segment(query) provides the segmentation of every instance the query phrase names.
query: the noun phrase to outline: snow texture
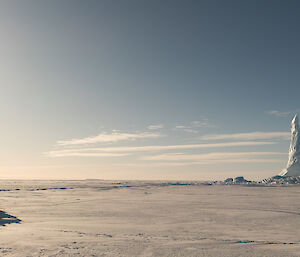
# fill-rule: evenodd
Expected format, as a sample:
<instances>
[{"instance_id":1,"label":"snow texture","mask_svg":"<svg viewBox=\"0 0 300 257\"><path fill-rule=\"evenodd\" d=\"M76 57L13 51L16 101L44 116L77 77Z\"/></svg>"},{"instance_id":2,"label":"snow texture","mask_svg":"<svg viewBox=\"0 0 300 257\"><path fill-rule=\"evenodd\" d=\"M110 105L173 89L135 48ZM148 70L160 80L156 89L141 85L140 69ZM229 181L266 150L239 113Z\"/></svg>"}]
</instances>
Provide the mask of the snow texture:
<instances>
[{"instance_id":1,"label":"snow texture","mask_svg":"<svg viewBox=\"0 0 300 257\"><path fill-rule=\"evenodd\" d=\"M287 176L300 176L300 139L299 130L300 130L298 117L296 114L292 121L291 126L292 124L291 135L291 139L289 153L289 157L286 169L284 169L280 175Z\"/></svg>"},{"instance_id":2,"label":"snow texture","mask_svg":"<svg viewBox=\"0 0 300 257\"><path fill-rule=\"evenodd\" d=\"M300 203L299 198L300 186L278 186L206 185L202 183L154 181L108 181L96 180L74 181L16 181L0 180L0 195L1 209L21 220L20 224L12 223L0 228L0 257L135 257L294 257L300 256Z\"/></svg>"}]
</instances>

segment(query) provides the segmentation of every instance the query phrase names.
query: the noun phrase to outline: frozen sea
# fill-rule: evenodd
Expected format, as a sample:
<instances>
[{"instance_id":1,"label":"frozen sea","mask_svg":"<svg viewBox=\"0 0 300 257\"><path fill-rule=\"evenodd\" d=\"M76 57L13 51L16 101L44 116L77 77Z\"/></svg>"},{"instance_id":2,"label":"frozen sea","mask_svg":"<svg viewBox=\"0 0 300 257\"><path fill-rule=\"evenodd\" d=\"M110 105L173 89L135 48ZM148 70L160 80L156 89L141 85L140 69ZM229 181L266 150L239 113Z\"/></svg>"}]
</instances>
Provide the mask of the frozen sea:
<instances>
[{"instance_id":1,"label":"frozen sea","mask_svg":"<svg viewBox=\"0 0 300 257\"><path fill-rule=\"evenodd\" d=\"M271 187L255 187L235 185L205 185L200 183L193 185L180 185L159 181L107 181L97 180L75 181L22 181L0 180L0 212L1 222L0 233L0 256L85 256L129 256L198 256L216 257L223 256L230 257L267 256L277 257L300 256L300 186Z\"/></svg>"}]
</instances>

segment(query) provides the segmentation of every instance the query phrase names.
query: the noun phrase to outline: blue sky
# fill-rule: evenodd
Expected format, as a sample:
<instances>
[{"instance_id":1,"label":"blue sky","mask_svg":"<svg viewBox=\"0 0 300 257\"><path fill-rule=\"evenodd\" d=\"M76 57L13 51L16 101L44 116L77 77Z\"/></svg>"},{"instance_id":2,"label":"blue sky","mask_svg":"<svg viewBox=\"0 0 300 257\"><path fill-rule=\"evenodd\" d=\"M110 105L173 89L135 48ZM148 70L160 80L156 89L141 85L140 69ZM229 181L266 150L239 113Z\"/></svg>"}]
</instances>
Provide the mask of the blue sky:
<instances>
[{"instance_id":1,"label":"blue sky","mask_svg":"<svg viewBox=\"0 0 300 257\"><path fill-rule=\"evenodd\" d=\"M214 179L242 175L254 179L270 176L279 172L286 164L289 144L288 135L292 116L299 111L300 82L299 63L300 58L299 1L236 0L216 1L119 0L83 1L20 1L11 0L2 2L0 13L1 48L0 70L1 78L0 111L2 128L0 150L2 178L50 178L159 179Z\"/></svg>"}]
</instances>

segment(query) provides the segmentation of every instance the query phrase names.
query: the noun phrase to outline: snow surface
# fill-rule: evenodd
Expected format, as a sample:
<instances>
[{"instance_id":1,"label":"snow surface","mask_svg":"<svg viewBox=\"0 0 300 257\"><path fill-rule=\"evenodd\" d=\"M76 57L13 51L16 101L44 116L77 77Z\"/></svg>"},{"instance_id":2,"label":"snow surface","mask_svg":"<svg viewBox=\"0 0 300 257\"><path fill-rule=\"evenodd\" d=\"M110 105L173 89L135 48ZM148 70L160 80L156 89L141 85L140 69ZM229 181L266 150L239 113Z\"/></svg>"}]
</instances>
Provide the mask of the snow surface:
<instances>
[{"instance_id":1,"label":"snow surface","mask_svg":"<svg viewBox=\"0 0 300 257\"><path fill-rule=\"evenodd\" d=\"M296 114L292 121L291 126L292 124L291 133L291 139L289 153L289 157L286 169L282 171L281 175L286 176L300 176L300 137L299 130L300 130L298 117Z\"/></svg>"},{"instance_id":2,"label":"snow surface","mask_svg":"<svg viewBox=\"0 0 300 257\"><path fill-rule=\"evenodd\" d=\"M300 248L300 186L276 187L261 187L233 185L217 185L193 184L157 182L119 182L95 180L85 181L0 181L0 190L1 209L23 221L19 224L13 223L0 228L0 256L86 256L184 256L229 257L269 256L278 257L299 256Z\"/></svg>"}]
</instances>

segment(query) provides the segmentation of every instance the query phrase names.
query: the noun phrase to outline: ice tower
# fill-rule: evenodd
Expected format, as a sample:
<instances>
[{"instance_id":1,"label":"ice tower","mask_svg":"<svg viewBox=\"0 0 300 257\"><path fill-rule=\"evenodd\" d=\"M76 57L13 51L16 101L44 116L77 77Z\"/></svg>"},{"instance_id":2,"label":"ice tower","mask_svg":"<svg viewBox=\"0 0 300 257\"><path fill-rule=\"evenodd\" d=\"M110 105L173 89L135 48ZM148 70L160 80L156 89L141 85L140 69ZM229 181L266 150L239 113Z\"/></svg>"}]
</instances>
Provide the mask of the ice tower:
<instances>
[{"instance_id":1,"label":"ice tower","mask_svg":"<svg viewBox=\"0 0 300 257\"><path fill-rule=\"evenodd\" d=\"M285 176L300 176L300 130L298 117L296 114L292 121L291 126L292 124L291 133L291 137L289 153L289 157L286 169L284 169L280 175Z\"/></svg>"}]
</instances>

